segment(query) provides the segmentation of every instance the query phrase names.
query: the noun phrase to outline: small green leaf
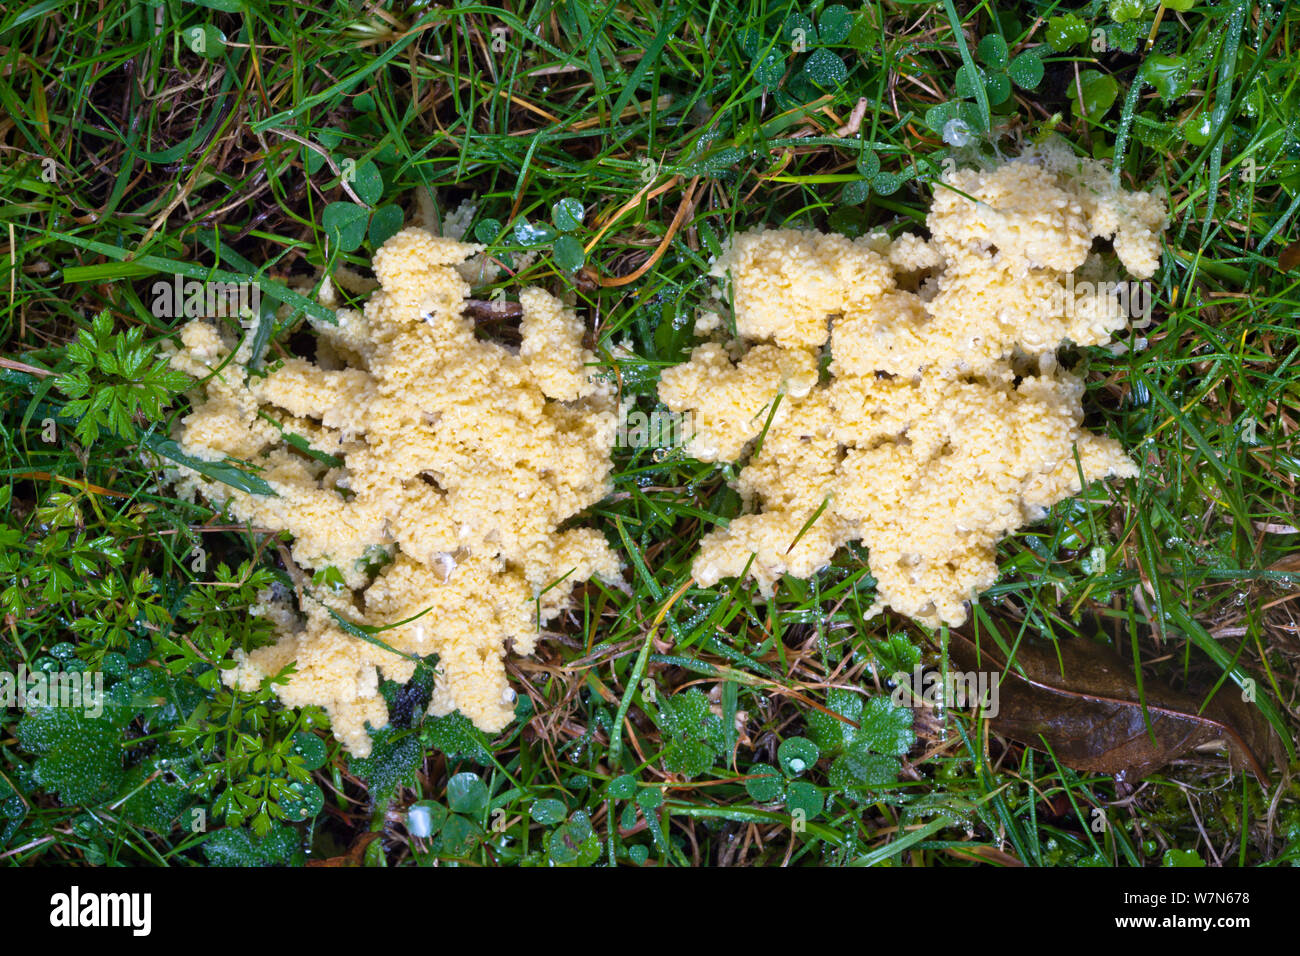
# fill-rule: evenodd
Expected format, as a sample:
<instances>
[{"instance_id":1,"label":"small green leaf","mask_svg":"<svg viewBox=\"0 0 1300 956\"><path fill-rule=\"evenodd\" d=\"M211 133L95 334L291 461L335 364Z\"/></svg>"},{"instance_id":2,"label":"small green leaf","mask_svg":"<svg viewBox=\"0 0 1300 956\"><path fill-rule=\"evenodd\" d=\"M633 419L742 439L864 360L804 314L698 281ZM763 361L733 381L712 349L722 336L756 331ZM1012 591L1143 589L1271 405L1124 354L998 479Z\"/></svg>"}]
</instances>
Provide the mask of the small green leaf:
<instances>
[{"instance_id":1,"label":"small green leaf","mask_svg":"<svg viewBox=\"0 0 1300 956\"><path fill-rule=\"evenodd\" d=\"M1196 146L1204 146L1209 142L1213 129L1209 112L1204 110L1192 115L1181 127L1183 135L1189 144Z\"/></svg>"},{"instance_id":2,"label":"small green leaf","mask_svg":"<svg viewBox=\"0 0 1300 956\"><path fill-rule=\"evenodd\" d=\"M827 219L828 228L851 239L866 235L871 231L870 223L866 214L861 208L854 206L841 206L830 214Z\"/></svg>"},{"instance_id":3,"label":"small green leaf","mask_svg":"<svg viewBox=\"0 0 1300 956\"><path fill-rule=\"evenodd\" d=\"M926 125L933 131L941 134L948 122L957 117L959 101L951 100L931 107L927 110L925 118Z\"/></svg>"},{"instance_id":4,"label":"small green leaf","mask_svg":"<svg viewBox=\"0 0 1300 956\"><path fill-rule=\"evenodd\" d=\"M705 772L713 765L715 759L712 750L702 742L690 740L672 740L665 747L663 753L663 766L668 772L680 774L689 779Z\"/></svg>"},{"instance_id":5,"label":"small green leaf","mask_svg":"<svg viewBox=\"0 0 1300 956\"><path fill-rule=\"evenodd\" d=\"M415 772L424 757L419 736L409 731L397 730L387 726L372 732L372 750L370 756L363 758L350 758L349 770L367 782L371 798L379 805L387 804L399 786L413 784Z\"/></svg>"},{"instance_id":6,"label":"small green leaf","mask_svg":"<svg viewBox=\"0 0 1300 956\"><path fill-rule=\"evenodd\" d=\"M982 128L982 121L980 118L979 109L975 103L960 100L957 104L956 114L955 118L965 123L968 128L973 132Z\"/></svg>"},{"instance_id":7,"label":"small green leaf","mask_svg":"<svg viewBox=\"0 0 1300 956\"><path fill-rule=\"evenodd\" d=\"M450 816L450 812L446 806L436 801L425 800L412 804L407 811L407 828L414 837L427 838L434 836L440 832Z\"/></svg>"},{"instance_id":8,"label":"small green leaf","mask_svg":"<svg viewBox=\"0 0 1300 956\"><path fill-rule=\"evenodd\" d=\"M822 89L831 89L839 87L847 79L848 71L841 57L827 49L819 48L810 55L803 66L803 73L809 80Z\"/></svg>"},{"instance_id":9,"label":"small green leaf","mask_svg":"<svg viewBox=\"0 0 1300 956\"><path fill-rule=\"evenodd\" d=\"M1145 0L1110 0L1108 11L1111 18L1117 23L1123 23L1143 17L1146 9Z\"/></svg>"},{"instance_id":10,"label":"small green leaf","mask_svg":"<svg viewBox=\"0 0 1300 956\"><path fill-rule=\"evenodd\" d=\"M977 67L980 81L984 84L990 103L997 104L1005 101L1010 96L1010 81L1004 72L996 72ZM964 65L957 70L955 87L959 96L973 99L976 95L971 72Z\"/></svg>"},{"instance_id":11,"label":"small green leaf","mask_svg":"<svg viewBox=\"0 0 1300 956\"><path fill-rule=\"evenodd\" d=\"M128 775L124 789L136 791L121 805L121 813L126 819L161 834L169 834L180 820L182 809L193 799L191 794L178 784L156 779L142 786L144 777L143 768L135 768Z\"/></svg>"},{"instance_id":12,"label":"small green leaf","mask_svg":"<svg viewBox=\"0 0 1300 956\"><path fill-rule=\"evenodd\" d=\"M1165 852L1161 863L1163 867L1200 868L1207 866L1196 850L1188 850L1170 849Z\"/></svg>"},{"instance_id":13,"label":"small green leaf","mask_svg":"<svg viewBox=\"0 0 1300 956\"><path fill-rule=\"evenodd\" d=\"M827 714L815 709L808 713L807 720L811 734L822 750L833 753L841 750L854 739L856 728L846 721L860 722L863 708L862 696L843 688L833 688L828 692L826 706L833 713ZM842 720L832 714L838 714L847 720Z\"/></svg>"},{"instance_id":14,"label":"small green leaf","mask_svg":"<svg viewBox=\"0 0 1300 956\"><path fill-rule=\"evenodd\" d=\"M566 197L555 203L552 207L552 222L556 228L563 232L571 232L581 229L584 212L583 204L577 199Z\"/></svg>"},{"instance_id":15,"label":"small green leaf","mask_svg":"<svg viewBox=\"0 0 1300 956\"><path fill-rule=\"evenodd\" d=\"M1189 89L1189 81L1186 61L1183 57L1154 54L1147 57L1142 69L1142 78L1152 84L1163 101L1168 102L1184 95Z\"/></svg>"},{"instance_id":16,"label":"small green leaf","mask_svg":"<svg viewBox=\"0 0 1300 956\"><path fill-rule=\"evenodd\" d=\"M1050 17L1044 38L1055 52L1064 52L1087 40L1090 34L1088 24L1073 14Z\"/></svg>"},{"instance_id":17,"label":"small green leaf","mask_svg":"<svg viewBox=\"0 0 1300 956\"><path fill-rule=\"evenodd\" d=\"M484 745L483 734L461 713L455 712L444 716L426 720L421 731L422 738L427 745L443 753L448 759L465 758L481 765L490 764L490 754Z\"/></svg>"},{"instance_id":18,"label":"small green leaf","mask_svg":"<svg viewBox=\"0 0 1300 956\"><path fill-rule=\"evenodd\" d=\"M1036 49L1017 55L1011 62L1008 68L1008 74L1011 80L1023 90L1035 90L1044 77L1044 68L1042 59Z\"/></svg>"},{"instance_id":19,"label":"small green leaf","mask_svg":"<svg viewBox=\"0 0 1300 956\"><path fill-rule=\"evenodd\" d=\"M293 752L303 758L303 768L308 771L315 771L324 766L327 758L327 749L325 743L314 734L300 731L294 735L294 741Z\"/></svg>"},{"instance_id":20,"label":"small green leaf","mask_svg":"<svg viewBox=\"0 0 1300 956\"><path fill-rule=\"evenodd\" d=\"M374 206L383 196L383 180L378 168L374 162L368 159L357 164L351 184L358 197L367 205Z\"/></svg>"},{"instance_id":21,"label":"small green leaf","mask_svg":"<svg viewBox=\"0 0 1300 956\"><path fill-rule=\"evenodd\" d=\"M450 778L447 785L447 803L452 811L475 816L479 815L486 809L490 795L487 787L477 775L471 772L462 772Z\"/></svg>"},{"instance_id":22,"label":"small green leaf","mask_svg":"<svg viewBox=\"0 0 1300 956\"><path fill-rule=\"evenodd\" d=\"M866 202L870 198L871 190L871 182L866 179L846 183L841 193L841 202L847 205L859 205Z\"/></svg>"},{"instance_id":23,"label":"small green leaf","mask_svg":"<svg viewBox=\"0 0 1300 956\"><path fill-rule=\"evenodd\" d=\"M913 726L914 715L910 709L896 705L886 696L872 696L864 707L856 737L858 743L879 754L901 756L909 750L915 741Z\"/></svg>"},{"instance_id":24,"label":"small green leaf","mask_svg":"<svg viewBox=\"0 0 1300 956\"><path fill-rule=\"evenodd\" d=\"M1079 74L1079 86L1082 96L1082 104L1085 115L1093 119L1098 119L1107 112L1116 100L1118 93L1118 85L1114 77L1092 70L1085 70ZM1078 93L1072 96L1072 108L1076 114L1079 108Z\"/></svg>"},{"instance_id":25,"label":"small green leaf","mask_svg":"<svg viewBox=\"0 0 1300 956\"><path fill-rule=\"evenodd\" d=\"M48 790L57 792L63 806L99 804L116 796L124 780L120 731L106 718L89 718L76 708L32 707L18 724L18 740L23 747L40 755L34 766L36 782Z\"/></svg>"},{"instance_id":26,"label":"small green leaf","mask_svg":"<svg viewBox=\"0 0 1300 956\"><path fill-rule=\"evenodd\" d=\"M227 827L215 831L204 844L204 852L211 864L216 866L267 867L288 863L298 848L298 832L293 828L275 823L262 837L245 828Z\"/></svg>"},{"instance_id":27,"label":"small green leaf","mask_svg":"<svg viewBox=\"0 0 1300 956\"><path fill-rule=\"evenodd\" d=\"M783 771L788 775L797 776L812 768L816 763L820 755L817 745L807 738L795 736L782 741L778 748L778 760Z\"/></svg>"},{"instance_id":28,"label":"small green leaf","mask_svg":"<svg viewBox=\"0 0 1300 956\"><path fill-rule=\"evenodd\" d=\"M881 31L872 21L869 16L860 13L854 17L854 21L847 39L848 45L864 53L880 44L881 40Z\"/></svg>"},{"instance_id":29,"label":"small green leaf","mask_svg":"<svg viewBox=\"0 0 1300 956\"><path fill-rule=\"evenodd\" d=\"M312 576L312 585L318 587L327 587L336 591L341 589L346 585L341 570L332 565L327 565L315 571Z\"/></svg>"},{"instance_id":30,"label":"small green leaf","mask_svg":"<svg viewBox=\"0 0 1300 956\"><path fill-rule=\"evenodd\" d=\"M208 59L215 60L223 57L226 49L226 35L212 23L187 27L182 32L184 45L191 52Z\"/></svg>"},{"instance_id":31,"label":"small green leaf","mask_svg":"<svg viewBox=\"0 0 1300 956\"><path fill-rule=\"evenodd\" d=\"M889 196L898 191L902 184L902 179L896 174L889 172L881 172L871 179L871 188L881 196Z\"/></svg>"},{"instance_id":32,"label":"small green leaf","mask_svg":"<svg viewBox=\"0 0 1300 956\"><path fill-rule=\"evenodd\" d=\"M631 799L637 793L636 778L629 774L624 774L611 780L607 787L607 794L613 799Z\"/></svg>"},{"instance_id":33,"label":"small green leaf","mask_svg":"<svg viewBox=\"0 0 1300 956\"><path fill-rule=\"evenodd\" d=\"M556 239L553 248L555 262L564 272L573 273L582 268L585 263L585 253L582 243L570 236L564 235Z\"/></svg>"},{"instance_id":34,"label":"small green leaf","mask_svg":"<svg viewBox=\"0 0 1300 956\"><path fill-rule=\"evenodd\" d=\"M322 215L322 226L332 246L344 252L356 251L365 239L369 218L369 212L365 207L349 202L333 202L326 206Z\"/></svg>"},{"instance_id":35,"label":"small green leaf","mask_svg":"<svg viewBox=\"0 0 1300 956\"><path fill-rule=\"evenodd\" d=\"M526 247L534 247L544 245L554 241L558 234L550 225L543 223L531 223L526 219L521 217L515 221L513 232L517 242Z\"/></svg>"},{"instance_id":36,"label":"small green leaf","mask_svg":"<svg viewBox=\"0 0 1300 956\"><path fill-rule=\"evenodd\" d=\"M376 249L401 230L404 224L404 213L400 206L389 204L376 209L371 219L369 230L369 237L372 247Z\"/></svg>"},{"instance_id":37,"label":"small green leaf","mask_svg":"<svg viewBox=\"0 0 1300 956\"><path fill-rule=\"evenodd\" d=\"M108 676L121 679L127 675L129 668L128 659L122 654L115 652L105 654L101 664L101 670Z\"/></svg>"},{"instance_id":38,"label":"small green leaf","mask_svg":"<svg viewBox=\"0 0 1300 956\"><path fill-rule=\"evenodd\" d=\"M545 841L548 856L551 863L557 866L574 867L584 867L592 865L600 856L600 842L585 812L577 811L569 821L546 836Z\"/></svg>"},{"instance_id":39,"label":"small green leaf","mask_svg":"<svg viewBox=\"0 0 1300 956\"><path fill-rule=\"evenodd\" d=\"M786 71L786 60L776 52L772 52L765 55L754 67L754 77L757 82L770 89L776 88Z\"/></svg>"},{"instance_id":40,"label":"small green leaf","mask_svg":"<svg viewBox=\"0 0 1300 956\"><path fill-rule=\"evenodd\" d=\"M865 788L880 789L897 784L897 774L902 766L896 758L869 753L857 749L836 758L832 763L828 776L831 786L845 790Z\"/></svg>"},{"instance_id":41,"label":"small green leaf","mask_svg":"<svg viewBox=\"0 0 1300 956\"><path fill-rule=\"evenodd\" d=\"M805 781L793 781L787 788L785 801L787 809L793 814L798 811L802 810L806 819L812 819L821 813L824 807L824 797L820 790L814 785Z\"/></svg>"},{"instance_id":42,"label":"small green leaf","mask_svg":"<svg viewBox=\"0 0 1300 956\"><path fill-rule=\"evenodd\" d=\"M721 718L711 712L708 700L698 688L692 688L662 700L659 721L666 742L662 758L665 769L689 778L705 772L721 754L725 745Z\"/></svg>"},{"instance_id":43,"label":"small green leaf","mask_svg":"<svg viewBox=\"0 0 1300 956\"><path fill-rule=\"evenodd\" d=\"M1000 71L1006 69L1009 57L1009 52L1006 42L1000 35L991 34L980 39L977 49L977 55L980 61L991 69Z\"/></svg>"},{"instance_id":44,"label":"small green leaf","mask_svg":"<svg viewBox=\"0 0 1300 956\"><path fill-rule=\"evenodd\" d=\"M462 816L452 815L447 819L442 828L439 839L441 851L446 855L457 859L466 857L476 849L482 840L483 836L482 828L472 821Z\"/></svg>"},{"instance_id":45,"label":"small green leaf","mask_svg":"<svg viewBox=\"0 0 1300 956\"><path fill-rule=\"evenodd\" d=\"M294 781L287 786L293 796L281 799L280 806L288 822L303 822L315 818L324 808L324 795L319 786L312 782Z\"/></svg>"},{"instance_id":46,"label":"small green leaf","mask_svg":"<svg viewBox=\"0 0 1300 956\"><path fill-rule=\"evenodd\" d=\"M818 18L818 30L820 41L828 45L836 45L844 43L848 38L853 26L853 15L846 6L835 4L825 8Z\"/></svg>"},{"instance_id":47,"label":"small green leaf","mask_svg":"<svg viewBox=\"0 0 1300 956\"><path fill-rule=\"evenodd\" d=\"M793 44L802 39L810 50L817 38L817 32L811 20L802 13L793 13L786 19L782 29L782 37L788 44Z\"/></svg>"},{"instance_id":48,"label":"small green leaf","mask_svg":"<svg viewBox=\"0 0 1300 956\"><path fill-rule=\"evenodd\" d=\"M502 225L499 220L488 218L477 223L474 228L474 236L477 241L484 244L490 244L495 241L502 231Z\"/></svg>"},{"instance_id":49,"label":"small green leaf","mask_svg":"<svg viewBox=\"0 0 1300 956\"><path fill-rule=\"evenodd\" d=\"M1008 100L1012 93L1011 81L1006 73L997 73L987 77L986 86L989 102L993 106L1000 105Z\"/></svg>"},{"instance_id":50,"label":"small green leaf","mask_svg":"<svg viewBox=\"0 0 1300 956\"><path fill-rule=\"evenodd\" d=\"M304 164L304 168L308 175L313 176L319 172L325 165L326 159L325 155L309 147L303 146Z\"/></svg>"},{"instance_id":51,"label":"small green leaf","mask_svg":"<svg viewBox=\"0 0 1300 956\"><path fill-rule=\"evenodd\" d=\"M872 651L887 673L896 673L900 671L910 672L921 660L921 649L911 642L905 634L896 633L890 635L884 640L871 641Z\"/></svg>"},{"instance_id":52,"label":"small green leaf","mask_svg":"<svg viewBox=\"0 0 1300 956\"><path fill-rule=\"evenodd\" d=\"M562 801L552 798L544 798L534 802L529 811L532 818L542 825L552 825L564 820L567 814L567 809Z\"/></svg>"},{"instance_id":53,"label":"small green leaf","mask_svg":"<svg viewBox=\"0 0 1300 956\"><path fill-rule=\"evenodd\" d=\"M758 803L770 803L780 799L785 789L785 782L775 767L764 763L758 763L751 766L748 771L749 779L745 781L746 790L751 799Z\"/></svg>"}]
</instances>

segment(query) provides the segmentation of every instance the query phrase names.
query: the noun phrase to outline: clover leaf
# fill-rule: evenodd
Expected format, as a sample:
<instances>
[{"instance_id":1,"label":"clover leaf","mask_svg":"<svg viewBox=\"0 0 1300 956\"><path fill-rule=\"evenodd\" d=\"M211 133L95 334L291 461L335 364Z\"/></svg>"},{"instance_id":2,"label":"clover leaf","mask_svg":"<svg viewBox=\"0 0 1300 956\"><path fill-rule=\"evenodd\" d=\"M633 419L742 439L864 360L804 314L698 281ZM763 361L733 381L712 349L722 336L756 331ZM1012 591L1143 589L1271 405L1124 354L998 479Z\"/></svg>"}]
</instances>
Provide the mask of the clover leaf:
<instances>
[{"instance_id":1,"label":"clover leaf","mask_svg":"<svg viewBox=\"0 0 1300 956\"><path fill-rule=\"evenodd\" d=\"M864 703L862 697L846 689L836 688L828 693L827 708L831 713L813 712L808 719L810 732L823 751L835 755L829 771L829 781L833 787L847 791L885 788L896 783L901 764L898 758L907 753L914 742L913 713L882 696L871 697Z\"/></svg>"},{"instance_id":2,"label":"clover leaf","mask_svg":"<svg viewBox=\"0 0 1300 956\"><path fill-rule=\"evenodd\" d=\"M600 841L586 813L582 811L576 811L568 821L547 835L544 840L549 860L553 865L568 867L584 867L592 865L600 856Z\"/></svg>"},{"instance_id":3,"label":"clover leaf","mask_svg":"<svg viewBox=\"0 0 1300 956\"><path fill-rule=\"evenodd\" d=\"M691 688L670 698L663 699L658 722L667 742L663 754L663 763L666 770L690 778L707 771L724 751L725 747L722 720L711 712L708 699L698 688Z\"/></svg>"},{"instance_id":4,"label":"clover leaf","mask_svg":"<svg viewBox=\"0 0 1300 956\"><path fill-rule=\"evenodd\" d=\"M1079 75L1079 97L1072 97L1071 104L1072 110L1077 117L1082 109L1083 115L1093 119L1100 119L1113 105L1118 95L1118 84L1113 77L1094 70L1084 70Z\"/></svg>"}]
</instances>

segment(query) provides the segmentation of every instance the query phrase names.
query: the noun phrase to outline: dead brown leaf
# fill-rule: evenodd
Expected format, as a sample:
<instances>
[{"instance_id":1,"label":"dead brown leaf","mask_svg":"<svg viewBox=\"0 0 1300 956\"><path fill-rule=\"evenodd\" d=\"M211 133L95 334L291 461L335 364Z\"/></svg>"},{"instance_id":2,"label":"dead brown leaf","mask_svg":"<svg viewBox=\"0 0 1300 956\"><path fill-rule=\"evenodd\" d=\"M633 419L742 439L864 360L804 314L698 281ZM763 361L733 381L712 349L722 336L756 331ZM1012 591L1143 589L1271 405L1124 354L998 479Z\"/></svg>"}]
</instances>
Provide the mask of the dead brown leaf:
<instances>
[{"instance_id":1,"label":"dead brown leaf","mask_svg":"<svg viewBox=\"0 0 1300 956\"><path fill-rule=\"evenodd\" d=\"M308 860L306 866L311 867L360 867L364 865L364 857L366 849L373 841L381 836L380 832L372 831L363 834L357 839L345 854L323 859Z\"/></svg>"},{"instance_id":2,"label":"dead brown leaf","mask_svg":"<svg viewBox=\"0 0 1300 956\"><path fill-rule=\"evenodd\" d=\"M1278 266L1281 271L1290 271L1300 264L1300 241L1296 241L1285 247L1279 255L1278 260Z\"/></svg>"},{"instance_id":3,"label":"dead brown leaf","mask_svg":"<svg viewBox=\"0 0 1300 956\"><path fill-rule=\"evenodd\" d=\"M1255 706L1243 701L1234 684L1221 687L1207 705L1203 698L1148 678L1143 683L1149 723L1144 716L1132 662L1102 644L1075 639L1058 642L1057 649L1021 643L1014 656L1025 676L1006 668L1005 656L989 636L983 637L979 648L965 636L953 632L949 646L950 658L966 671L994 670L1005 674L998 688L997 711L990 724L994 732L1042 750L1044 739L1062 765L1079 770L1126 776L1131 781L1145 776L1198 746L1222 739L1227 745L1232 758L1267 784L1269 764L1283 765L1280 740Z\"/></svg>"}]
</instances>

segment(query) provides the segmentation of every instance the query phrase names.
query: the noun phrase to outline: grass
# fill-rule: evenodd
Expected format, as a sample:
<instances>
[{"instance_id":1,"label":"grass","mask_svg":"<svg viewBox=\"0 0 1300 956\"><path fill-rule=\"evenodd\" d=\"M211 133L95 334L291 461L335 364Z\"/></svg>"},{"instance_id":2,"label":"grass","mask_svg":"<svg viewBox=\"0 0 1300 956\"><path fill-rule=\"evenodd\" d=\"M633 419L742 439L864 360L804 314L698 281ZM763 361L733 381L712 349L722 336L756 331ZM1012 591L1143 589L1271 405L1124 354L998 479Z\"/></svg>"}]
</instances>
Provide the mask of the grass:
<instances>
[{"instance_id":1,"label":"grass","mask_svg":"<svg viewBox=\"0 0 1300 956\"><path fill-rule=\"evenodd\" d=\"M1001 546L1002 574L966 627L1032 640L1103 636L1140 663L1140 673L1210 686L1257 678L1261 703L1288 741L1297 735L1297 626L1297 275L1278 265L1300 208L1300 75L1291 5L994 4L867 3L858 12L821 4L589 2L438 6L104 0L92 19L54 0L17 5L0 20L0 241L7 268L1 293L0 654L6 670L103 671L117 707L107 720L0 708L0 860L10 864L264 864L345 858L380 865L571 863L1001 865L1293 864L1300 859L1300 791L1289 775L1264 785L1197 751L1135 785L1062 767L1048 754L1005 742L966 715L921 708L895 738L893 778L868 792L834 785L832 758L848 746L834 717L888 695L887 676L918 661L941 667L942 635L892 615L863 620L874 595L865 550L850 546L815 580L785 580L770 601L745 584L698 589L688 573L701 534L740 512L730 468L620 449L615 493L588 515L627 559L629 592L588 584L533 657L510 660L521 719L493 741L456 716L385 728L369 761L349 760L323 729L323 714L224 689L214 669L234 648L265 640L268 625L246 613L259 589L283 577L279 542L170 494L142 457L186 410L153 350L180 322L156 318L145 303L157 277L258 276L269 296L305 307L282 288L343 264L366 268L373 245L359 200L378 208L375 239L425 191L444 215L466 197L479 202L472 232L524 282L573 293L604 363L648 412L658 372L688 354L708 260L736 230L786 222L848 232L916 227L945 158L963 158L940 134L956 118L1004 156L1048 129L1116 165L1126 185L1167 189L1171 213L1153 320L1123 351L1071 351L1088 380L1088 426L1121 439L1144 467L1139 479L1090 489ZM300 310L266 342L272 356L310 347ZM861 96L870 101L857 131L837 136ZM411 837L406 817L418 805L432 836ZM892 716L869 703L859 722L886 729ZM578 224L552 212L566 198L586 207Z\"/></svg>"}]
</instances>

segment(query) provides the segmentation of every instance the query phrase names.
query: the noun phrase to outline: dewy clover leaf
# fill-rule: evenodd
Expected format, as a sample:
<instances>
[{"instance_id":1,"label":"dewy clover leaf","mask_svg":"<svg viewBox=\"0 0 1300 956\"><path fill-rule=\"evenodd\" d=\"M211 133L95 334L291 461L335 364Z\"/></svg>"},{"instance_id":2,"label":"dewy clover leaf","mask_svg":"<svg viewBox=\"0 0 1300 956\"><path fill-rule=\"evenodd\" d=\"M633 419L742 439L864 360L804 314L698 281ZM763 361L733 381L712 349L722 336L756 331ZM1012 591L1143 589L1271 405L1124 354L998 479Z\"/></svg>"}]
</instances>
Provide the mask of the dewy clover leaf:
<instances>
[{"instance_id":1,"label":"dewy clover leaf","mask_svg":"<svg viewBox=\"0 0 1300 956\"><path fill-rule=\"evenodd\" d=\"M580 201L571 197L565 197L552 206L552 224L562 234L555 237L553 241L553 253L556 264L566 273L575 273L584 266L586 255L581 241L572 234L582 230L584 207Z\"/></svg>"},{"instance_id":2,"label":"dewy clover leaf","mask_svg":"<svg viewBox=\"0 0 1300 956\"><path fill-rule=\"evenodd\" d=\"M824 750L834 756L828 775L832 786L847 791L893 786L901 766L899 758L907 753L914 742L912 711L894 704L885 696L873 696L864 703L861 696L847 689L835 688L828 693L827 708L844 719L817 711L809 713L809 728Z\"/></svg>"},{"instance_id":3,"label":"dewy clover leaf","mask_svg":"<svg viewBox=\"0 0 1300 956\"><path fill-rule=\"evenodd\" d=\"M691 778L707 771L724 751L724 736L721 718L711 712L708 699L697 687L661 700L658 723L667 741L663 755L664 766L667 771Z\"/></svg>"},{"instance_id":4,"label":"dewy clover leaf","mask_svg":"<svg viewBox=\"0 0 1300 956\"><path fill-rule=\"evenodd\" d=\"M990 106L1000 106L1010 99L1012 92L1012 83L1024 90L1031 91L1037 88L1044 75L1041 49L1036 47L1023 52L1011 59L1006 41L999 34L991 34L981 38L976 51L980 81L984 84ZM956 73L956 91L958 96L969 99L975 97L973 78L964 65Z\"/></svg>"}]
</instances>

